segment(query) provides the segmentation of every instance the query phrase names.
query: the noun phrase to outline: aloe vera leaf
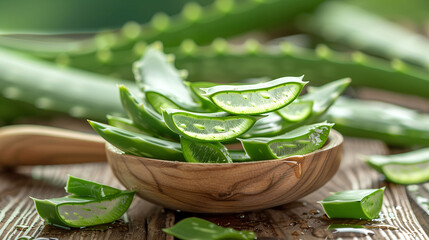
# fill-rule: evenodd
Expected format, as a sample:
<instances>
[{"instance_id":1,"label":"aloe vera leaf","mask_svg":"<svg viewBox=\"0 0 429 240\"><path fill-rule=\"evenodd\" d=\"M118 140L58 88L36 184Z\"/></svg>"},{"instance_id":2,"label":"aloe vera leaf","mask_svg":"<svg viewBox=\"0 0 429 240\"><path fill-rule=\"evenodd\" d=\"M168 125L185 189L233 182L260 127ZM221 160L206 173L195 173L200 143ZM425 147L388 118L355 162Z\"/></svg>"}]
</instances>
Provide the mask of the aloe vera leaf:
<instances>
[{"instance_id":1,"label":"aloe vera leaf","mask_svg":"<svg viewBox=\"0 0 429 240\"><path fill-rule=\"evenodd\" d=\"M113 222L125 213L129 207L133 199L135 191L122 191L119 193L114 195L110 195L101 199L97 199L89 197L71 195L65 197L41 200L33 198L37 211L41 218L44 219L47 224L63 227L72 227L77 228L96 225Z\"/></svg>"},{"instance_id":2,"label":"aloe vera leaf","mask_svg":"<svg viewBox=\"0 0 429 240\"><path fill-rule=\"evenodd\" d=\"M208 112L208 110L204 109L200 104L191 106L184 106L179 102L174 102L174 100L170 99L166 96L156 91L152 91L148 90L150 91L145 91L146 100L158 114L162 114L162 109L174 109L185 110L195 112Z\"/></svg>"},{"instance_id":3,"label":"aloe vera leaf","mask_svg":"<svg viewBox=\"0 0 429 240\"><path fill-rule=\"evenodd\" d=\"M354 48L378 55L388 58L398 58L425 67L429 67L429 40L424 36L413 32L401 26L381 17L347 3L339 2L331 2L321 6L311 17L311 23L309 29L312 32L320 35L329 41L346 44Z\"/></svg>"},{"instance_id":4,"label":"aloe vera leaf","mask_svg":"<svg viewBox=\"0 0 429 240\"><path fill-rule=\"evenodd\" d=\"M137 84L145 91L154 91L163 94L174 102L178 102L180 105L187 106L190 108L195 108L199 106L192 98L190 89L185 84L179 73L172 64L168 62L167 57L163 52L158 50L154 47L148 49L142 58L134 64L134 71Z\"/></svg>"},{"instance_id":5,"label":"aloe vera leaf","mask_svg":"<svg viewBox=\"0 0 429 240\"><path fill-rule=\"evenodd\" d=\"M170 137L174 139L178 139L177 135L170 131L164 122L161 115L148 106L143 98L142 102L126 87L123 85L119 85L119 92L122 105L127 113L132 122L145 131L151 133L157 133L162 136L166 136Z\"/></svg>"},{"instance_id":6,"label":"aloe vera leaf","mask_svg":"<svg viewBox=\"0 0 429 240\"><path fill-rule=\"evenodd\" d=\"M372 219L377 218L382 207L383 197L385 187L381 187L383 188L377 189L349 190L340 192L336 192L319 202L321 204L329 218L338 218L361 219Z\"/></svg>"},{"instance_id":7,"label":"aloe vera leaf","mask_svg":"<svg viewBox=\"0 0 429 240\"><path fill-rule=\"evenodd\" d=\"M224 112L208 113L195 113L186 111L171 109L164 109L162 114L165 122L172 131L186 138L198 141L207 141L211 142L216 141L226 141L234 139L247 131L254 125L258 118L254 116L236 116L230 115Z\"/></svg>"},{"instance_id":8,"label":"aloe vera leaf","mask_svg":"<svg viewBox=\"0 0 429 240\"><path fill-rule=\"evenodd\" d=\"M166 140L161 139L125 130L104 124L92 121L89 121L90 124L98 134L110 143L127 154L130 154L138 156L166 160L182 161L184 158L182 153L180 144Z\"/></svg>"},{"instance_id":9,"label":"aloe vera leaf","mask_svg":"<svg viewBox=\"0 0 429 240\"><path fill-rule=\"evenodd\" d=\"M33 60L9 51L0 49L0 91L3 96L10 100L31 104L41 110L50 110L68 114L74 117L101 119L105 118L106 113L118 115L124 113L119 101L119 97L113 86L122 80L76 70L59 68L51 64Z\"/></svg>"},{"instance_id":10,"label":"aloe vera leaf","mask_svg":"<svg viewBox=\"0 0 429 240\"><path fill-rule=\"evenodd\" d=\"M253 160L248 156L246 152L242 150L228 150L230 156L233 162L248 162Z\"/></svg>"},{"instance_id":11,"label":"aloe vera leaf","mask_svg":"<svg viewBox=\"0 0 429 240\"><path fill-rule=\"evenodd\" d=\"M251 231L238 231L231 228L226 228L218 226L206 220L194 217L190 217L182 220L177 223L172 227L163 229L161 230L168 234L184 240L221 240L225 239L236 240L252 240L256 239L256 234Z\"/></svg>"},{"instance_id":12,"label":"aloe vera leaf","mask_svg":"<svg viewBox=\"0 0 429 240\"><path fill-rule=\"evenodd\" d=\"M56 51L42 45L29 43L23 50L50 59L55 58L59 55L67 55L71 66L88 70L105 66L111 64L129 65L136 60L136 55L132 55L134 50L139 53L141 42L151 43L155 41L161 41L167 46L179 46L183 40L190 38L199 44L206 44L218 37L228 37L241 34L250 30L279 26L284 26L285 22L291 21L300 14L311 11L324 0L310 0L303 2L298 2L291 0L252 1L222 0L216 0L210 5L202 7L193 2L185 5L181 14L171 17L163 13L154 14L150 22L134 29L133 37L129 37L125 28L120 31L113 31L103 32L88 41L82 43L82 45L76 44L72 47L68 44L56 44ZM108 57L99 59L103 54Z\"/></svg>"},{"instance_id":13,"label":"aloe vera leaf","mask_svg":"<svg viewBox=\"0 0 429 240\"><path fill-rule=\"evenodd\" d=\"M276 113L280 115L284 120L291 122L295 122L302 121L309 117L312 111L313 103L313 101L306 101L296 100L291 103L285 107L278 110L277 111Z\"/></svg>"},{"instance_id":14,"label":"aloe vera leaf","mask_svg":"<svg viewBox=\"0 0 429 240\"><path fill-rule=\"evenodd\" d=\"M277 114L273 113L269 113L268 116L257 121L251 129L243 135L244 138L259 137L267 137L279 135L303 125L317 122L322 115L326 112L348 86L351 82L351 80L346 78L334 81L316 88L314 87L310 88L310 92L298 98L299 100L308 101L313 101L312 112L308 118L302 121L293 123L284 120Z\"/></svg>"},{"instance_id":15,"label":"aloe vera leaf","mask_svg":"<svg viewBox=\"0 0 429 240\"><path fill-rule=\"evenodd\" d=\"M253 160L265 160L283 158L294 155L301 155L309 153L320 148L324 145L328 138L330 130L334 124L325 122L320 123L309 125L305 125L285 133L285 134L270 138L266 138L260 137L256 138L240 139L244 149L249 157Z\"/></svg>"},{"instance_id":16,"label":"aloe vera leaf","mask_svg":"<svg viewBox=\"0 0 429 240\"><path fill-rule=\"evenodd\" d=\"M375 169L386 176L389 181L399 184L416 184L425 182L429 180L429 148L425 148L409 152L392 155L375 155L369 156L365 159L368 164Z\"/></svg>"},{"instance_id":17,"label":"aloe vera leaf","mask_svg":"<svg viewBox=\"0 0 429 240\"><path fill-rule=\"evenodd\" d=\"M220 109L215 105L213 103L206 95L205 97L205 91L202 90L202 89L211 87L216 86L216 83L210 82L186 82L184 83L188 85L192 92L198 99L201 103L203 108L207 109L209 111L219 111Z\"/></svg>"},{"instance_id":18,"label":"aloe vera leaf","mask_svg":"<svg viewBox=\"0 0 429 240\"><path fill-rule=\"evenodd\" d=\"M233 82L239 79L244 79L259 76L267 76L273 78L281 76L286 72L290 75L304 75L314 85L320 85L339 78L349 77L353 80L352 85L358 87L364 86L420 96L428 98L427 89L429 89L429 74L425 69L407 65L396 60L388 61L356 52L351 54L334 51L322 45L313 50L294 46L287 42L283 42L279 45L267 46L261 46L257 53L242 50L243 46L228 45L227 50L217 54L215 45L208 47L197 47L192 54L185 54L179 49L166 49L170 53L175 54L177 67L186 69L190 72L189 81L212 81Z\"/></svg>"},{"instance_id":19,"label":"aloe vera leaf","mask_svg":"<svg viewBox=\"0 0 429 240\"><path fill-rule=\"evenodd\" d=\"M68 193L83 197L89 197L93 198L100 199L121 193L122 191L118 189L105 185L79 178L69 175L68 178L67 184L65 189L67 193Z\"/></svg>"},{"instance_id":20,"label":"aloe vera leaf","mask_svg":"<svg viewBox=\"0 0 429 240\"><path fill-rule=\"evenodd\" d=\"M187 138L181 138L181 144L184 157L187 162L202 163L232 163L232 160L226 147L218 142L198 142L186 139Z\"/></svg>"},{"instance_id":21,"label":"aloe vera leaf","mask_svg":"<svg viewBox=\"0 0 429 240\"><path fill-rule=\"evenodd\" d=\"M150 134L147 130L139 128L139 126L135 125L131 119L120 117L109 115L106 116L109 125L112 126L122 129L130 131L144 134L150 136L155 136L157 135L153 132L150 132Z\"/></svg>"},{"instance_id":22,"label":"aloe vera leaf","mask_svg":"<svg viewBox=\"0 0 429 240\"><path fill-rule=\"evenodd\" d=\"M224 111L234 114L259 114L274 111L283 107L284 107L293 101L300 93L306 82L302 82L302 77L285 77L274 80L261 83L246 85L219 85L205 89L206 95L212 102Z\"/></svg>"},{"instance_id":23,"label":"aloe vera leaf","mask_svg":"<svg viewBox=\"0 0 429 240\"><path fill-rule=\"evenodd\" d=\"M336 123L335 128L345 135L358 137L378 139L392 145L403 146L412 146L414 145L429 146L429 115L420 113L414 110L387 103L364 100L352 99L341 97L322 118Z\"/></svg>"}]
</instances>

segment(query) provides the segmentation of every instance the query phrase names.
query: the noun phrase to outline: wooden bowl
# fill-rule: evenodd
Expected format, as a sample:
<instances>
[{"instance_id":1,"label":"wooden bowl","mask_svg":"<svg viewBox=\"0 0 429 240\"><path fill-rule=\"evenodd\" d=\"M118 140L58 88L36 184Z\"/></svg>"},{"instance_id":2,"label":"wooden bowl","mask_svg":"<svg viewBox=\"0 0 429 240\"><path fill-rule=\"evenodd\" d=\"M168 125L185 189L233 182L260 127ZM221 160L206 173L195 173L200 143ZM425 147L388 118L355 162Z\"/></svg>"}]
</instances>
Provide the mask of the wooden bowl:
<instances>
[{"instance_id":1,"label":"wooden bowl","mask_svg":"<svg viewBox=\"0 0 429 240\"><path fill-rule=\"evenodd\" d=\"M148 201L175 210L204 213L226 213L250 211L278 206L299 199L323 186L327 181L331 179L338 169L341 161L343 137L336 130L331 130L329 138L324 147L309 154L281 159L252 162L225 164L190 163L152 159L123 154L124 153L107 142L106 151L109 163L116 177L130 190L136 190L138 195Z\"/></svg>"}]
</instances>

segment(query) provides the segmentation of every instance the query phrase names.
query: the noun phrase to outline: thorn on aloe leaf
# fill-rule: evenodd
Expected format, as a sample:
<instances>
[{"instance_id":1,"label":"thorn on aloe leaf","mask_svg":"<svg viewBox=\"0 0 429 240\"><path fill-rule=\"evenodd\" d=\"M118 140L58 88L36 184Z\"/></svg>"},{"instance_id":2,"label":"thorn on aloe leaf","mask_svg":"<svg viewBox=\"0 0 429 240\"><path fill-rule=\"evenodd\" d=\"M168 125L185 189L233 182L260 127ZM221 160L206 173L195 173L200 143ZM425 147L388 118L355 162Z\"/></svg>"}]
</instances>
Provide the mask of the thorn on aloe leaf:
<instances>
[{"instance_id":1,"label":"thorn on aloe leaf","mask_svg":"<svg viewBox=\"0 0 429 240\"><path fill-rule=\"evenodd\" d=\"M184 7L182 11L182 14L184 18L191 22L197 22L200 18L201 20L202 12L203 12L202 8L198 3L194 2L188 2Z\"/></svg>"},{"instance_id":2,"label":"thorn on aloe leaf","mask_svg":"<svg viewBox=\"0 0 429 240\"><path fill-rule=\"evenodd\" d=\"M367 60L366 56L361 52L357 51L355 53L354 51L351 55L353 61L358 64L364 64Z\"/></svg>"},{"instance_id":3,"label":"thorn on aloe leaf","mask_svg":"<svg viewBox=\"0 0 429 240\"><path fill-rule=\"evenodd\" d=\"M221 12L225 14L230 13L233 9L235 4L234 0L216 0L214 3L215 8Z\"/></svg>"},{"instance_id":4,"label":"thorn on aloe leaf","mask_svg":"<svg viewBox=\"0 0 429 240\"><path fill-rule=\"evenodd\" d=\"M167 30L170 25L170 18L167 14L163 13L156 13L151 20L151 24L154 29L160 32L163 32Z\"/></svg>"},{"instance_id":5,"label":"thorn on aloe leaf","mask_svg":"<svg viewBox=\"0 0 429 240\"><path fill-rule=\"evenodd\" d=\"M407 67L405 63L399 59L394 59L391 61L391 65L394 70L400 72L405 72L407 69Z\"/></svg>"},{"instance_id":6,"label":"thorn on aloe leaf","mask_svg":"<svg viewBox=\"0 0 429 240\"><path fill-rule=\"evenodd\" d=\"M228 48L228 43L225 39L221 38L216 38L212 43L212 47L214 51L218 54L223 54L227 52Z\"/></svg>"},{"instance_id":7,"label":"thorn on aloe leaf","mask_svg":"<svg viewBox=\"0 0 429 240\"><path fill-rule=\"evenodd\" d=\"M125 23L123 27L122 28L122 34L127 38L131 40L137 39L140 35L141 31L141 27L139 23L132 21L128 21L130 22Z\"/></svg>"},{"instance_id":8,"label":"thorn on aloe leaf","mask_svg":"<svg viewBox=\"0 0 429 240\"><path fill-rule=\"evenodd\" d=\"M246 39L245 45L244 43L245 48L249 54L254 54L258 52L259 52L260 48L260 44L257 40L253 39L248 39L247 41Z\"/></svg>"},{"instance_id":9,"label":"thorn on aloe leaf","mask_svg":"<svg viewBox=\"0 0 429 240\"><path fill-rule=\"evenodd\" d=\"M134 46L133 48L133 52L136 56L140 56L139 57L143 55L147 47L147 43L143 41L139 41L141 42L137 42Z\"/></svg>"},{"instance_id":10,"label":"thorn on aloe leaf","mask_svg":"<svg viewBox=\"0 0 429 240\"><path fill-rule=\"evenodd\" d=\"M279 46L280 46L280 49L283 54L288 55L292 54L293 49L293 45L289 42L288 41L285 41L281 42Z\"/></svg>"},{"instance_id":11,"label":"thorn on aloe leaf","mask_svg":"<svg viewBox=\"0 0 429 240\"><path fill-rule=\"evenodd\" d=\"M321 44L317 46L315 50L316 52L316 54L319 58L324 59L328 59L331 55L332 54L331 51L326 45Z\"/></svg>"},{"instance_id":12,"label":"thorn on aloe leaf","mask_svg":"<svg viewBox=\"0 0 429 240\"><path fill-rule=\"evenodd\" d=\"M187 55L192 55L195 51L197 47L194 41L190 39L186 39L181 43L180 47L181 51Z\"/></svg>"}]
</instances>

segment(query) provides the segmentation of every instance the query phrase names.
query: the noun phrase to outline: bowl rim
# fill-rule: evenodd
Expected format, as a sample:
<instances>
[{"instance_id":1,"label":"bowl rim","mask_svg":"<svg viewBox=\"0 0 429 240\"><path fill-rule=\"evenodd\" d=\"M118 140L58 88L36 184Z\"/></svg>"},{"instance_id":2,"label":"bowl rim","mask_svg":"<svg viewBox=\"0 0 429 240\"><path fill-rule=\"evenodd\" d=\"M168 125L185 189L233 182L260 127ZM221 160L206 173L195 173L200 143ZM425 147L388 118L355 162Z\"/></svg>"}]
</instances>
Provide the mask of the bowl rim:
<instances>
[{"instance_id":1,"label":"bowl rim","mask_svg":"<svg viewBox=\"0 0 429 240\"><path fill-rule=\"evenodd\" d=\"M157 163L181 165L194 166L238 166L260 164L267 163L282 162L290 160L292 161L296 161L296 159L301 159L313 154L326 151L334 148L339 146L343 143L344 139L342 135L337 131L331 128L328 138L327 142L323 147L312 152L307 154L301 155L295 155L284 158L267 160L252 161L246 162L221 163L200 163L186 162L171 160L167 160L151 158L138 156L127 154L110 143L106 141L106 146L105 144L106 151L114 154L119 155L125 156L128 158L132 158L143 159L146 161L156 161Z\"/></svg>"}]
</instances>

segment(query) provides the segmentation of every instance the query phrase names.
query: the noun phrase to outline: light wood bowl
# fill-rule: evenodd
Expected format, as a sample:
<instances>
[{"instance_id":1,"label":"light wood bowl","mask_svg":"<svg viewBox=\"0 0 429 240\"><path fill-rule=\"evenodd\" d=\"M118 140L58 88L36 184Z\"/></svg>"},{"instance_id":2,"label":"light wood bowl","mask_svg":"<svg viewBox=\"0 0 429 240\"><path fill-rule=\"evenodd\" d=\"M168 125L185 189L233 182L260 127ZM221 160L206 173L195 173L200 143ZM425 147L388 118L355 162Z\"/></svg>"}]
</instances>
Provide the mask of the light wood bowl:
<instances>
[{"instance_id":1,"label":"light wood bowl","mask_svg":"<svg viewBox=\"0 0 429 240\"><path fill-rule=\"evenodd\" d=\"M309 154L281 159L252 162L225 164L191 163L160 160L127 155L107 142L106 147L107 158L114 173L126 188L137 191L138 195L148 201L175 210L204 213L226 213L250 211L278 206L299 199L323 186L327 181L331 179L338 169L341 161L343 137L336 130L331 130L329 138L324 147Z\"/></svg>"}]
</instances>

